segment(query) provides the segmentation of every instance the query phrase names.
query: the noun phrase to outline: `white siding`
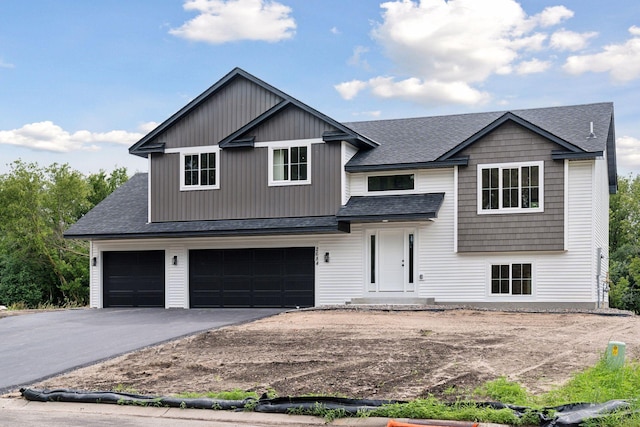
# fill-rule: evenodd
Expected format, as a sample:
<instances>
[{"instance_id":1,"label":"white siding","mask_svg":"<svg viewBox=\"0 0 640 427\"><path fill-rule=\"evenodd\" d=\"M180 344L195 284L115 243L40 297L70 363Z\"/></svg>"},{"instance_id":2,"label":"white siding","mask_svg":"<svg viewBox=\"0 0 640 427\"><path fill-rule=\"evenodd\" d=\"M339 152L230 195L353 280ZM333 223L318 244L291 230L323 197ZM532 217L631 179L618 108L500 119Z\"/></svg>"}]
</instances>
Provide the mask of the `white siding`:
<instances>
[{"instance_id":1,"label":"white siding","mask_svg":"<svg viewBox=\"0 0 640 427\"><path fill-rule=\"evenodd\" d=\"M343 205L347 203L351 195L350 184L350 174L345 171L345 166L348 162L358 151L356 147L346 142L342 142L341 148L342 166L341 165L342 173L341 172L342 191L341 204Z\"/></svg>"},{"instance_id":2,"label":"white siding","mask_svg":"<svg viewBox=\"0 0 640 427\"><path fill-rule=\"evenodd\" d=\"M166 262L167 268L165 286L165 308L178 308L182 307L189 308L188 293L188 288L183 284L188 283L188 252L184 246L176 242L169 246L165 253ZM173 265L173 256L177 256L177 265Z\"/></svg>"},{"instance_id":3,"label":"white siding","mask_svg":"<svg viewBox=\"0 0 640 427\"><path fill-rule=\"evenodd\" d=\"M320 238L318 244L319 260L316 269L316 305L343 304L355 297L362 297L364 292L364 265L365 261L364 236L362 226L352 225L350 234L346 235L326 236ZM330 255L330 263L324 263L324 255L328 251Z\"/></svg>"},{"instance_id":4,"label":"white siding","mask_svg":"<svg viewBox=\"0 0 640 427\"><path fill-rule=\"evenodd\" d=\"M350 181L350 188L351 196L361 196L365 195L366 191L366 175L363 173L349 173Z\"/></svg>"},{"instance_id":5,"label":"white siding","mask_svg":"<svg viewBox=\"0 0 640 427\"><path fill-rule=\"evenodd\" d=\"M599 261L601 268L599 280L600 280L600 298L604 300L605 304L608 304L608 294L602 292L602 288L608 276L609 258L609 196L608 175L606 153L605 151L605 158L595 160L594 217L594 245L596 252L594 256L595 263L594 268L596 276ZM597 247L602 249L602 258L598 261L597 254ZM598 285L596 281L596 290Z\"/></svg>"},{"instance_id":6,"label":"white siding","mask_svg":"<svg viewBox=\"0 0 640 427\"><path fill-rule=\"evenodd\" d=\"M89 257L90 259L89 264L90 272L89 276L90 280L90 290L89 294L90 300L90 308L102 308L102 294L100 285L101 269L101 260L99 256L99 250L93 242L90 242ZM93 266L93 259L96 258L96 266Z\"/></svg>"}]
</instances>

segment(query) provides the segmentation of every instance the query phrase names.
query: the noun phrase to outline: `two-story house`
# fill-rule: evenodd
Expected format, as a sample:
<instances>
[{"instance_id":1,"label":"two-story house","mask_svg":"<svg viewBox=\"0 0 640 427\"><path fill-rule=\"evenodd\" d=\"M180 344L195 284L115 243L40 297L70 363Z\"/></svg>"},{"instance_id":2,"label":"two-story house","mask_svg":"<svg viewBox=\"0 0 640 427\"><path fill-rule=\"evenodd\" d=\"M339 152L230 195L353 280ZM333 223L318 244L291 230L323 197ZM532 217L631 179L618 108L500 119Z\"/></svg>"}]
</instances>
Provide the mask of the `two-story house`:
<instances>
[{"instance_id":1,"label":"two-story house","mask_svg":"<svg viewBox=\"0 0 640 427\"><path fill-rule=\"evenodd\" d=\"M297 307L352 303L434 303L543 307L593 307L607 302L603 287L608 269L608 197L617 190L613 104L607 103L457 115L346 123L338 122L242 70L236 68L131 147L129 153L148 158L148 174L137 174L70 228L64 236L90 240L90 298L92 307L136 306L181 307Z\"/></svg>"}]
</instances>

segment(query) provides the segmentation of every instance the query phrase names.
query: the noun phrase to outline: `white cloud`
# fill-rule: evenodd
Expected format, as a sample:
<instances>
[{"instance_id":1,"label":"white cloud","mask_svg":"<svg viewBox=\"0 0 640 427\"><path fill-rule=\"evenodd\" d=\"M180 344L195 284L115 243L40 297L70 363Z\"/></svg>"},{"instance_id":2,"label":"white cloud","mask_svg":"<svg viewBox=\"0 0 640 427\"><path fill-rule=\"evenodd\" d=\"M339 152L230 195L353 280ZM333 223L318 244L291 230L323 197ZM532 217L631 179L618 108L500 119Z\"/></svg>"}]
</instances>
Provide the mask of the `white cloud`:
<instances>
[{"instance_id":1,"label":"white cloud","mask_svg":"<svg viewBox=\"0 0 640 427\"><path fill-rule=\"evenodd\" d=\"M359 80L351 80L353 81L345 82L341 83L334 86L334 88L338 91L342 98L346 100L350 100L354 98L359 92L367 87L367 83Z\"/></svg>"},{"instance_id":2,"label":"white cloud","mask_svg":"<svg viewBox=\"0 0 640 427\"><path fill-rule=\"evenodd\" d=\"M336 27L335 26L330 29L330 32L335 35L341 34L340 30Z\"/></svg>"},{"instance_id":3,"label":"white cloud","mask_svg":"<svg viewBox=\"0 0 640 427\"><path fill-rule=\"evenodd\" d=\"M587 46L589 40L599 34L596 32L591 32L579 33L562 29L552 34L550 41L550 46L555 49L563 51L577 51L583 49Z\"/></svg>"},{"instance_id":4,"label":"white cloud","mask_svg":"<svg viewBox=\"0 0 640 427\"><path fill-rule=\"evenodd\" d=\"M4 61L1 57L0 60L0 68L10 69L15 68L15 65Z\"/></svg>"},{"instance_id":5,"label":"white cloud","mask_svg":"<svg viewBox=\"0 0 640 427\"><path fill-rule=\"evenodd\" d=\"M274 42L291 38L295 33L296 25L295 21L290 15L292 11L291 8L275 1L265 0L186 0L183 6L185 10L199 12L198 16L184 23L181 27L169 30L170 34L187 39L217 44L240 40L254 40Z\"/></svg>"},{"instance_id":6,"label":"white cloud","mask_svg":"<svg viewBox=\"0 0 640 427\"><path fill-rule=\"evenodd\" d=\"M563 68L566 72L576 75L588 72L608 72L615 82L622 83L630 81L640 77L640 28L633 26L628 29L632 37L623 44L612 44L604 47L603 51L595 54L570 56L566 61Z\"/></svg>"},{"instance_id":7,"label":"white cloud","mask_svg":"<svg viewBox=\"0 0 640 427\"><path fill-rule=\"evenodd\" d=\"M640 170L640 139L629 136L624 136L616 138L616 156L619 169L628 170Z\"/></svg>"},{"instance_id":8,"label":"white cloud","mask_svg":"<svg viewBox=\"0 0 640 427\"><path fill-rule=\"evenodd\" d=\"M59 152L84 151L96 151L100 149L99 144L112 144L131 145L144 136L142 133L133 133L121 130L116 130L102 133L82 130L71 133L50 121L45 121L27 124L18 129L0 131L0 144L19 146L25 147L40 151Z\"/></svg>"},{"instance_id":9,"label":"white cloud","mask_svg":"<svg viewBox=\"0 0 640 427\"><path fill-rule=\"evenodd\" d=\"M546 8L540 13L536 15L531 20L538 25L544 28L556 25L574 16L574 12L570 10L564 6L554 6Z\"/></svg>"},{"instance_id":10,"label":"white cloud","mask_svg":"<svg viewBox=\"0 0 640 427\"><path fill-rule=\"evenodd\" d=\"M375 110L373 111L369 111L355 112L351 114L354 116L366 116L370 117L377 118L381 116L381 111L379 110Z\"/></svg>"},{"instance_id":11,"label":"white cloud","mask_svg":"<svg viewBox=\"0 0 640 427\"><path fill-rule=\"evenodd\" d=\"M150 122L141 123L138 127L139 130L145 133L148 133L155 129L160 123L154 121L150 121Z\"/></svg>"},{"instance_id":12,"label":"white cloud","mask_svg":"<svg viewBox=\"0 0 640 427\"><path fill-rule=\"evenodd\" d=\"M528 61L524 61L517 65L516 69L516 73L521 75L544 72L551 66L551 61L543 61L534 58L534 59Z\"/></svg>"},{"instance_id":13,"label":"white cloud","mask_svg":"<svg viewBox=\"0 0 640 427\"><path fill-rule=\"evenodd\" d=\"M430 104L439 102L472 105L486 103L490 98L488 93L479 91L475 89L463 82L445 82L434 80L424 81L418 78L410 78L396 82L392 77L378 77L371 79L368 83L373 94L382 98L398 98L419 103Z\"/></svg>"},{"instance_id":14,"label":"white cloud","mask_svg":"<svg viewBox=\"0 0 640 427\"><path fill-rule=\"evenodd\" d=\"M362 46L356 46L353 51L352 56L348 60L348 64L354 66L360 66L368 70L370 67L367 61L363 59L363 55L369 52L369 48Z\"/></svg>"},{"instance_id":15,"label":"white cloud","mask_svg":"<svg viewBox=\"0 0 640 427\"><path fill-rule=\"evenodd\" d=\"M369 82L370 88L375 95L408 98L428 103L437 100L454 103L471 104L486 102L490 95L475 87L493 75L522 74L542 71L550 66L547 62L526 58L529 52L547 49L546 43L549 38L548 28L558 24L572 17L574 13L563 6L548 7L536 15L528 16L516 0L419 0L392 0L382 4L382 21L376 25L371 34L392 62L397 75L392 77L380 77L376 84Z\"/></svg>"}]
</instances>

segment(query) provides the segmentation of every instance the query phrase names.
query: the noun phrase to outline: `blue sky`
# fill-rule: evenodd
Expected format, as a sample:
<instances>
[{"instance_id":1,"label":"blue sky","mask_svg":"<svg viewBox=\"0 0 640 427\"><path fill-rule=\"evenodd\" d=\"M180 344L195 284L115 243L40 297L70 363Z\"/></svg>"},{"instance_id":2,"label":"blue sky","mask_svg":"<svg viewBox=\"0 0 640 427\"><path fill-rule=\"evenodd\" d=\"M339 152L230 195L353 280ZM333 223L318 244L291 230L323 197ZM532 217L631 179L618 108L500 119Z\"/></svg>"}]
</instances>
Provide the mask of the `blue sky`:
<instances>
[{"instance_id":1,"label":"blue sky","mask_svg":"<svg viewBox=\"0 0 640 427\"><path fill-rule=\"evenodd\" d=\"M128 154L128 147L234 68L238 66L339 121L351 121L464 113L612 101L615 107L619 174L640 173L640 3L636 0L448 0L399 1L345 0L58 0L0 1L0 174L9 171L8 164L17 159L41 164L66 163L86 174L125 165L130 173L147 170L146 160Z\"/></svg>"}]
</instances>

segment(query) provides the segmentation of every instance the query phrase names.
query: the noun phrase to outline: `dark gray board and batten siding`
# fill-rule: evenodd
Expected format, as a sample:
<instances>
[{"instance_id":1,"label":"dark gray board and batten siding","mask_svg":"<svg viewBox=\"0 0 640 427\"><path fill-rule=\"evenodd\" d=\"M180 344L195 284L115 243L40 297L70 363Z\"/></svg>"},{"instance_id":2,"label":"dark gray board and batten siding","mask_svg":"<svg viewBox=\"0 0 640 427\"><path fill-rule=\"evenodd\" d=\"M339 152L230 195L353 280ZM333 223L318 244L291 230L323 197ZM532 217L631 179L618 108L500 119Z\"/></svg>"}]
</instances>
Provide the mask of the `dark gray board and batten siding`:
<instances>
[{"instance_id":1,"label":"dark gray board and batten siding","mask_svg":"<svg viewBox=\"0 0 640 427\"><path fill-rule=\"evenodd\" d=\"M222 139L248 123L279 103L282 99L275 94L245 79L235 79L173 125L155 138L155 142L165 143L165 148L175 148L217 144Z\"/></svg>"},{"instance_id":2,"label":"dark gray board and batten siding","mask_svg":"<svg viewBox=\"0 0 640 427\"><path fill-rule=\"evenodd\" d=\"M552 161L550 152L558 148L556 144L514 123L505 124L463 151L461 155L469 155L469 163L467 167L459 168L458 183L459 192L458 219L458 252L558 251L564 250L564 166L562 161ZM483 164L538 161L544 160L544 213L486 214L478 215L477 210L477 165Z\"/></svg>"},{"instance_id":3,"label":"dark gray board and batten siding","mask_svg":"<svg viewBox=\"0 0 640 427\"><path fill-rule=\"evenodd\" d=\"M202 190L180 191L180 157L179 153L152 154L151 179L151 222L259 218L296 217L334 215L341 205L341 151L339 143L317 143L311 146L311 185L268 186L268 147L230 149L222 149L219 154L220 172L220 188L216 190ZM242 97L248 92L238 85L232 88L241 99L226 98L222 105L216 96L157 138L171 148L213 145L246 123L219 124L220 109L227 105L238 105L249 102ZM327 130L334 130L333 126L292 105L250 131L246 136L254 136L256 142L318 138ZM227 126L224 132L214 129L218 125ZM252 119L251 115L244 115L247 122Z\"/></svg>"},{"instance_id":4,"label":"dark gray board and batten siding","mask_svg":"<svg viewBox=\"0 0 640 427\"><path fill-rule=\"evenodd\" d=\"M340 144L323 144L312 144L311 160L312 164L310 185L268 186L268 148L260 148L233 150L222 150L220 154L220 189L212 190L179 191L179 154L153 155L151 204L152 212L152 222L229 219L293 217L335 215L340 205Z\"/></svg>"}]
</instances>

